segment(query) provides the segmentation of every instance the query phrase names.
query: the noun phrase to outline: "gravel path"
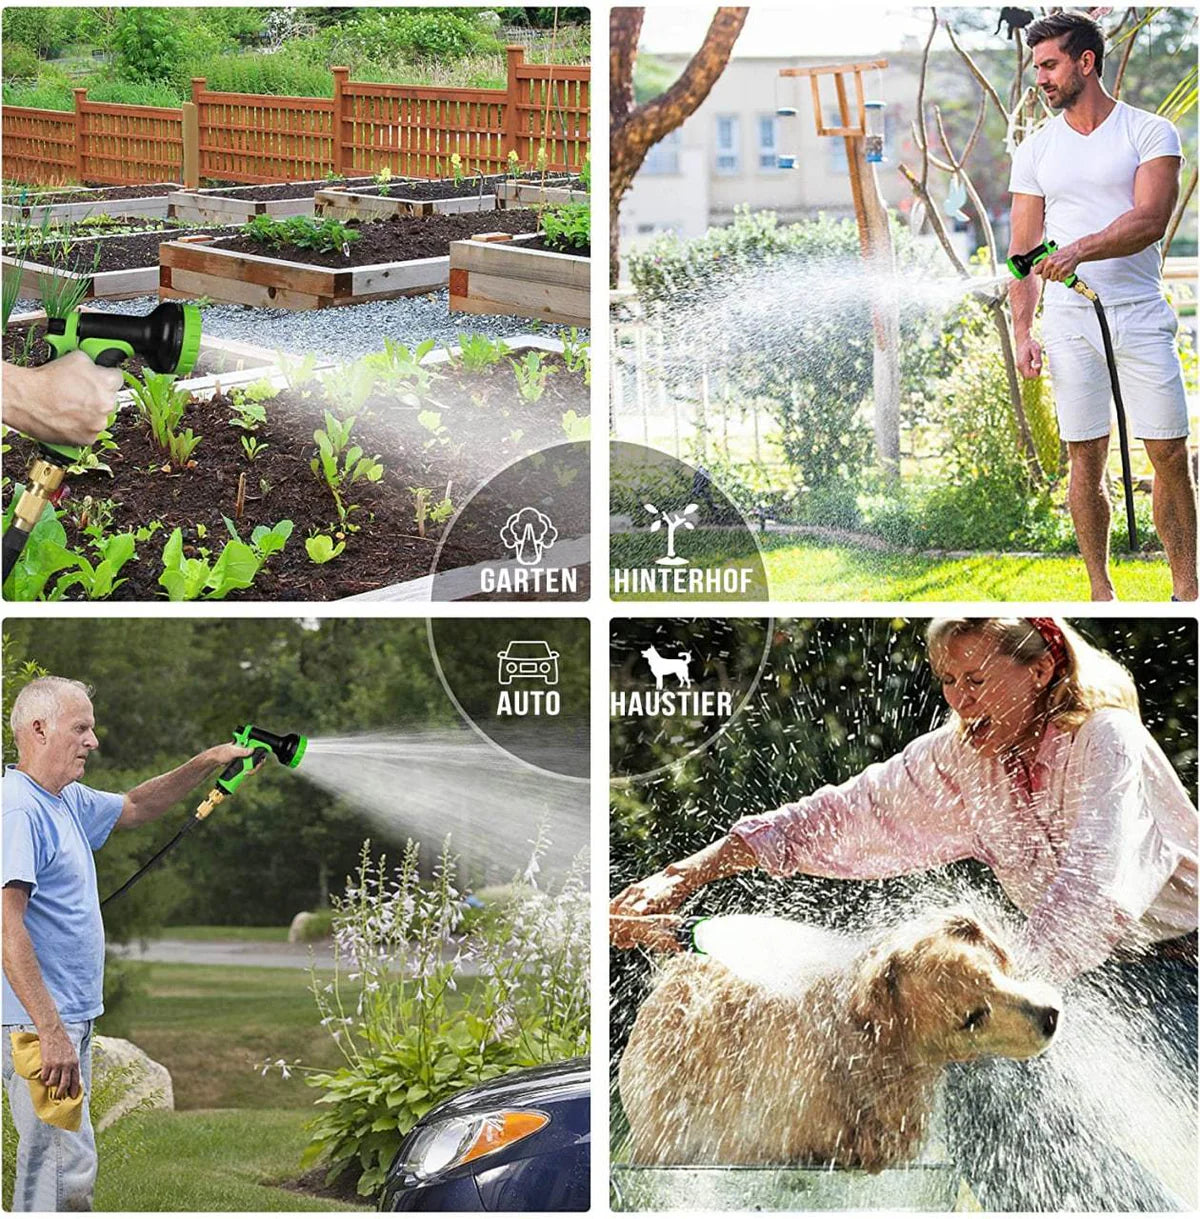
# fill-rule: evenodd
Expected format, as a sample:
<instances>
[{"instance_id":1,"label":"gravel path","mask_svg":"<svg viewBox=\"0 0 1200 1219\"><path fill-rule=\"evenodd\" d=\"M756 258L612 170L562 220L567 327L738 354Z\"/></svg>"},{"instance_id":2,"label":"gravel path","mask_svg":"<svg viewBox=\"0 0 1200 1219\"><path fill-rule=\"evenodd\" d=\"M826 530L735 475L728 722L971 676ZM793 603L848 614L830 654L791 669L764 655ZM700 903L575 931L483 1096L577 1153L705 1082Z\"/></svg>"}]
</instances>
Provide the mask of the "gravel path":
<instances>
[{"instance_id":1,"label":"gravel path","mask_svg":"<svg viewBox=\"0 0 1200 1219\"><path fill-rule=\"evenodd\" d=\"M320 359L334 361L352 359L383 350L384 337L411 347L427 339L435 339L438 345L456 343L459 334L484 334L491 338L508 338L537 331L551 337L564 328L520 318L449 313L447 288L427 295L320 310L297 311L216 304L203 306L203 330L206 335L246 342L296 355L314 354ZM130 300L85 302L84 308L133 314L147 314L159 301L149 296ZM19 301L15 312L37 309L38 302ZM582 330L579 338L585 339L589 332Z\"/></svg>"}]
</instances>

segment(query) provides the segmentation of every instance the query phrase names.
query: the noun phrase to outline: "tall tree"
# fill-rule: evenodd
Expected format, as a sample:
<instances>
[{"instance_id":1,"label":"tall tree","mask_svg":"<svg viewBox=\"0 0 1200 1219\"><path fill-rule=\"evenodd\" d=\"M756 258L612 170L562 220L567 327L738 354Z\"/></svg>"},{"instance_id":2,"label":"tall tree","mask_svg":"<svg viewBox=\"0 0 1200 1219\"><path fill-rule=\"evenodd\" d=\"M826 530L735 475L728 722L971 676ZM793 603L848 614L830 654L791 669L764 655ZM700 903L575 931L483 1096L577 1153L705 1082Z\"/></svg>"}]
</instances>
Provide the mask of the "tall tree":
<instances>
[{"instance_id":1,"label":"tall tree","mask_svg":"<svg viewBox=\"0 0 1200 1219\"><path fill-rule=\"evenodd\" d=\"M636 107L633 80L644 8L613 8L610 14L610 282L615 288L619 271L619 210L623 196L652 146L681 125L703 103L725 67L748 14L748 7L724 7L717 9L702 44L679 77L667 90Z\"/></svg>"}]
</instances>

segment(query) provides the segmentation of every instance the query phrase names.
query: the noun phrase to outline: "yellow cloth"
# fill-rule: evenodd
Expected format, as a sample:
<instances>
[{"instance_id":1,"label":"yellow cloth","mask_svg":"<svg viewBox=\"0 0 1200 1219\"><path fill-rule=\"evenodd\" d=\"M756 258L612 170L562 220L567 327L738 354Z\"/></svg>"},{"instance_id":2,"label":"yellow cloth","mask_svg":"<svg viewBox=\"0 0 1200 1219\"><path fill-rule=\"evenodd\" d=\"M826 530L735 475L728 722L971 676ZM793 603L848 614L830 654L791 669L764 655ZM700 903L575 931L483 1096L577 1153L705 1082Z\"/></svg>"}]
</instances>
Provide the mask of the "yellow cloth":
<instances>
[{"instance_id":1,"label":"yellow cloth","mask_svg":"<svg viewBox=\"0 0 1200 1219\"><path fill-rule=\"evenodd\" d=\"M84 1095L82 1088L76 1097L59 1097L56 1090L43 1083L40 1077L42 1063L39 1040L36 1033L12 1032L11 1036L14 1068L19 1075L27 1081L37 1116L48 1124L72 1132L77 1132L81 1126Z\"/></svg>"}]
</instances>

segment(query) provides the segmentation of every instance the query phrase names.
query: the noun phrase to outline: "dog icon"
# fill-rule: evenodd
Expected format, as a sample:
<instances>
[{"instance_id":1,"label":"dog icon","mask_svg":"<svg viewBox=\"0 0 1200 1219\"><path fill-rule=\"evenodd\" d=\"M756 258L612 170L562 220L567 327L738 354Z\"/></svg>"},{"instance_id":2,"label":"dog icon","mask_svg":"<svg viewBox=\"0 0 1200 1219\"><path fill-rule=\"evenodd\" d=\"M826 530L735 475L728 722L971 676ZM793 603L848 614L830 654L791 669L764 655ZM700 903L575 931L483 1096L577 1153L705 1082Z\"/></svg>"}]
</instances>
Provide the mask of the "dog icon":
<instances>
[{"instance_id":1,"label":"dog icon","mask_svg":"<svg viewBox=\"0 0 1200 1219\"><path fill-rule=\"evenodd\" d=\"M692 683L689 672L691 653L685 652L673 659L662 656L652 644L648 649L641 652L642 656L647 659L656 682L656 690L662 690L664 686L664 679L672 674L676 677L681 687L691 687Z\"/></svg>"}]
</instances>

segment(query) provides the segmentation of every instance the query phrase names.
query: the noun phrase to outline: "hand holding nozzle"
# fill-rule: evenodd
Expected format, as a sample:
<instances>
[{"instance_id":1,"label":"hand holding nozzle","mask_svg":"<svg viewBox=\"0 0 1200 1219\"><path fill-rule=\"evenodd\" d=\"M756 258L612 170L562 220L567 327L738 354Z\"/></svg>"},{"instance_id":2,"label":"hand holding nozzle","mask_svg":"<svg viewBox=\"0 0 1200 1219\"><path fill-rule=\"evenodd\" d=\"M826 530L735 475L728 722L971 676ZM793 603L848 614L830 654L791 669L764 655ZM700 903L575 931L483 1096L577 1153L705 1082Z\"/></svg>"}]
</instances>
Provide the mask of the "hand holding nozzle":
<instances>
[{"instance_id":1,"label":"hand holding nozzle","mask_svg":"<svg viewBox=\"0 0 1200 1219\"><path fill-rule=\"evenodd\" d=\"M83 351L75 350L40 367L28 368L5 363L3 378L3 424L46 444L54 446L86 446L94 442L117 407L117 395L124 381L119 369L96 366Z\"/></svg>"},{"instance_id":2,"label":"hand holding nozzle","mask_svg":"<svg viewBox=\"0 0 1200 1219\"><path fill-rule=\"evenodd\" d=\"M642 947L653 951L675 953L684 951L686 946L684 932L690 921L677 914L662 914L638 916L631 916L609 913L609 936L611 944L618 949Z\"/></svg>"}]
</instances>

